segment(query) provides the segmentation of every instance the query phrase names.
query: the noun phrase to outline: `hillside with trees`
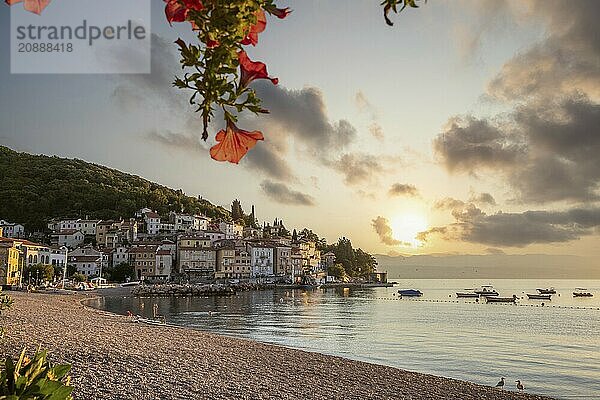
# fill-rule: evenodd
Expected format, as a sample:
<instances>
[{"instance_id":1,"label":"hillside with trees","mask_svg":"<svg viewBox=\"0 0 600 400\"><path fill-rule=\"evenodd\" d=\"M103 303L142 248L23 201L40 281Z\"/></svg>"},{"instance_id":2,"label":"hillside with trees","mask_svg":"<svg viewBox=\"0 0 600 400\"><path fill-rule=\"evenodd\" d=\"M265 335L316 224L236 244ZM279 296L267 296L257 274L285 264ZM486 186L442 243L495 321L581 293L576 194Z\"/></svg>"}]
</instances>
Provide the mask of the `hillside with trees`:
<instances>
[{"instance_id":1,"label":"hillside with trees","mask_svg":"<svg viewBox=\"0 0 600 400\"><path fill-rule=\"evenodd\" d=\"M370 273L377 269L377 261L375 257L359 248L354 248L349 238L341 237L336 244L326 245L322 248L322 252L332 252L336 257L336 264L331 272L335 276L342 276L342 269L344 274L351 277L366 277Z\"/></svg>"},{"instance_id":2,"label":"hillside with trees","mask_svg":"<svg viewBox=\"0 0 600 400\"><path fill-rule=\"evenodd\" d=\"M56 217L67 217L109 219L132 217L139 208L148 207L163 215L171 211L191 213L201 213L214 218L230 219L229 211L206 200L188 196L181 190L174 190L134 175L121 172L117 170L79 160L16 152L0 145L0 218L24 224L29 231L45 229L47 220Z\"/></svg>"}]
</instances>

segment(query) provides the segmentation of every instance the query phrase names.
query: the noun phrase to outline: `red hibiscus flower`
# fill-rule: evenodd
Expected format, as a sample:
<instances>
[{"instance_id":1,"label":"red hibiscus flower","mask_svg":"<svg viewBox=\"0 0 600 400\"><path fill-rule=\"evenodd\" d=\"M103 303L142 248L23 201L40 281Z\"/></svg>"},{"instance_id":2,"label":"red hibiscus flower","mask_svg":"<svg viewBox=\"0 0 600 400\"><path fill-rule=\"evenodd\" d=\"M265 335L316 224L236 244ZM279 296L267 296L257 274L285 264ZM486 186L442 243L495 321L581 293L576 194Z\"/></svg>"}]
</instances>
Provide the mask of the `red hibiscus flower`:
<instances>
[{"instance_id":1,"label":"red hibiscus flower","mask_svg":"<svg viewBox=\"0 0 600 400\"><path fill-rule=\"evenodd\" d=\"M242 50L238 53L238 57L240 65L241 72L240 87L246 87L253 81L257 79L269 79L274 85L278 84L278 79L269 77L268 74L267 69L265 64L261 62L257 62L250 60L246 52Z\"/></svg>"},{"instance_id":2,"label":"red hibiscus flower","mask_svg":"<svg viewBox=\"0 0 600 400\"><path fill-rule=\"evenodd\" d=\"M258 10L256 16L258 21L251 27L249 32L246 37L242 40L241 45L247 45L251 44L255 47L258 42L258 35L265 30L266 26L266 18L265 14L263 10Z\"/></svg>"},{"instance_id":3,"label":"red hibiscus flower","mask_svg":"<svg viewBox=\"0 0 600 400\"><path fill-rule=\"evenodd\" d=\"M274 8L268 10L270 14L274 15L281 19L283 19L287 17L292 11L289 7L283 8L284 9L274 7Z\"/></svg>"},{"instance_id":4,"label":"red hibiscus flower","mask_svg":"<svg viewBox=\"0 0 600 400\"><path fill-rule=\"evenodd\" d=\"M210 154L213 159L217 161L227 161L237 164L251 148L255 146L258 140L264 140L263 134L259 131L254 131L250 132L240 129L232 122L228 121L226 130L222 130L217 133L216 139L219 143L214 146L210 149Z\"/></svg>"},{"instance_id":5,"label":"red hibiscus flower","mask_svg":"<svg viewBox=\"0 0 600 400\"><path fill-rule=\"evenodd\" d=\"M28 11L40 15L44 8L49 4L51 0L5 0L6 4L10 6L24 1L24 8Z\"/></svg>"},{"instance_id":6,"label":"red hibiscus flower","mask_svg":"<svg viewBox=\"0 0 600 400\"><path fill-rule=\"evenodd\" d=\"M204 8L202 2L199 0L163 0L167 3L165 8L165 12L167 20L170 24L173 22L182 22L186 20L190 10L200 11Z\"/></svg>"}]
</instances>

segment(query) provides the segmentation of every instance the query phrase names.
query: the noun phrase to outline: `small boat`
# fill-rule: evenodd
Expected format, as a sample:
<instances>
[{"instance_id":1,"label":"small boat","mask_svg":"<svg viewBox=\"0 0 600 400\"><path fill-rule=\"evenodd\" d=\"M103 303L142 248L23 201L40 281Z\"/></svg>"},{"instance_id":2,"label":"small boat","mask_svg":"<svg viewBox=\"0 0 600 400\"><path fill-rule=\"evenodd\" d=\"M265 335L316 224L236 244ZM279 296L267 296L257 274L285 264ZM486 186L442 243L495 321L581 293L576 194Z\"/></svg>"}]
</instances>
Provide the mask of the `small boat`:
<instances>
[{"instance_id":1,"label":"small boat","mask_svg":"<svg viewBox=\"0 0 600 400\"><path fill-rule=\"evenodd\" d=\"M515 303L518 296L514 295L511 297L486 297L486 302L491 303Z\"/></svg>"},{"instance_id":2,"label":"small boat","mask_svg":"<svg viewBox=\"0 0 600 400\"><path fill-rule=\"evenodd\" d=\"M420 290L412 289L402 289L398 290L398 292L401 296L412 297L419 297L423 295L423 294Z\"/></svg>"},{"instance_id":3,"label":"small boat","mask_svg":"<svg viewBox=\"0 0 600 400\"><path fill-rule=\"evenodd\" d=\"M527 294L527 295L529 299L544 300L551 300L551 294L543 294L539 293L541 294Z\"/></svg>"},{"instance_id":4,"label":"small boat","mask_svg":"<svg viewBox=\"0 0 600 400\"><path fill-rule=\"evenodd\" d=\"M131 282L126 282L121 284L120 286L123 287L127 287L140 285L141 282L139 281L129 281Z\"/></svg>"},{"instance_id":5,"label":"small boat","mask_svg":"<svg viewBox=\"0 0 600 400\"><path fill-rule=\"evenodd\" d=\"M458 298L478 298L479 296L480 295L474 292L456 292L457 299Z\"/></svg>"},{"instance_id":6,"label":"small boat","mask_svg":"<svg viewBox=\"0 0 600 400\"><path fill-rule=\"evenodd\" d=\"M584 288L576 288L572 295L575 297L593 297L593 294L586 289Z\"/></svg>"},{"instance_id":7,"label":"small boat","mask_svg":"<svg viewBox=\"0 0 600 400\"><path fill-rule=\"evenodd\" d=\"M481 296L487 297L490 296L497 296L500 294L490 285L483 285L480 289L476 290L475 293Z\"/></svg>"},{"instance_id":8,"label":"small boat","mask_svg":"<svg viewBox=\"0 0 600 400\"><path fill-rule=\"evenodd\" d=\"M540 294L544 295L547 294L556 294L556 291L554 287L549 287L551 288L540 288L536 289L539 293Z\"/></svg>"},{"instance_id":9,"label":"small boat","mask_svg":"<svg viewBox=\"0 0 600 400\"><path fill-rule=\"evenodd\" d=\"M133 317L131 321L137 323L142 323L150 325L166 325L166 321L162 318L147 318L137 315Z\"/></svg>"}]
</instances>

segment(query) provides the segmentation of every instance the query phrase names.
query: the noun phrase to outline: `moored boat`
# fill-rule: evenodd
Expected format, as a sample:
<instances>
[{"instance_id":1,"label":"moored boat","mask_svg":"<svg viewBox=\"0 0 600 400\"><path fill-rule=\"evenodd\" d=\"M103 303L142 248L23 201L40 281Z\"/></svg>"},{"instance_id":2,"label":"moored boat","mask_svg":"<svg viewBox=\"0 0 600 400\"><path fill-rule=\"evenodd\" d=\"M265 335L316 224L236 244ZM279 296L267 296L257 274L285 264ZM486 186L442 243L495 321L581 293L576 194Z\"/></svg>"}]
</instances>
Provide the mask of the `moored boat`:
<instances>
[{"instance_id":1,"label":"moored boat","mask_svg":"<svg viewBox=\"0 0 600 400\"><path fill-rule=\"evenodd\" d=\"M547 288L539 288L535 289L539 292L539 294L545 295L543 294L556 294L556 291L554 287L551 287Z\"/></svg>"},{"instance_id":2,"label":"moored boat","mask_svg":"<svg viewBox=\"0 0 600 400\"><path fill-rule=\"evenodd\" d=\"M551 294L527 294L527 295L529 299L544 300L551 300Z\"/></svg>"},{"instance_id":3,"label":"moored boat","mask_svg":"<svg viewBox=\"0 0 600 400\"><path fill-rule=\"evenodd\" d=\"M593 297L593 294L586 289L584 288L576 288L572 295L575 297Z\"/></svg>"},{"instance_id":4,"label":"moored boat","mask_svg":"<svg viewBox=\"0 0 600 400\"><path fill-rule=\"evenodd\" d=\"M500 294L490 285L483 285L480 289L476 290L475 289L475 293L481 296L487 297L490 296L497 296Z\"/></svg>"},{"instance_id":5,"label":"moored boat","mask_svg":"<svg viewBox=\"0 0 600 400\"><path fill-rule=\"evenodd\" d=\"M478 298L479 296L480 295L474 292L456 292L457 299L458 298Z\"/></svg>"},{"instance_id":6,"label":"moored boat","mask_svg":"<svg viewBox=\"0 0 600 400\"><path fill-rule=\"evenodd\" d=\"M398 292L401 296L412 297L419 297L423 295L423 294L420 290L414 289L402 289L398 290Z\"/></svg>"},{"instance_id":7,"label":"moored boat","mask_svg":"<svg viewBox=\"0 0 600 400\"><path fill-rule=\"evenodd\" d=\"M515 303L517 298L516 295L511 296L513 297L486 297L486 302L493 303Z\"/></svg>"}]
</instances>

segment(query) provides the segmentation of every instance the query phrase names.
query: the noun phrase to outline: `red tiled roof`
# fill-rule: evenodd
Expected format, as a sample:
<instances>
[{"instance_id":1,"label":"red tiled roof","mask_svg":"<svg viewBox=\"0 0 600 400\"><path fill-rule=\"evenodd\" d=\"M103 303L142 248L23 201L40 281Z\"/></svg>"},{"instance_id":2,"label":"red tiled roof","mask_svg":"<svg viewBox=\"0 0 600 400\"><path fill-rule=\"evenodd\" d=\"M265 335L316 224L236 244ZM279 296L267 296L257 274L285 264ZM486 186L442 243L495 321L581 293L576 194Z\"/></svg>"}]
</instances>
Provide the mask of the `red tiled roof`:
<instances>
[{"instance_id":1,"label":"red tiled roof","mask_svg":"<svg viewBox=\"0 0 600 400\"><path fill-rule=\"evenodd\" d=\"M24 239L14 238L10 238L0 237L0 242L11 242L9 243L15 242L15 241L27 246L44 247L48 247L48 246L41 244L35 243Z\"/></svg>"}]
</instances>

